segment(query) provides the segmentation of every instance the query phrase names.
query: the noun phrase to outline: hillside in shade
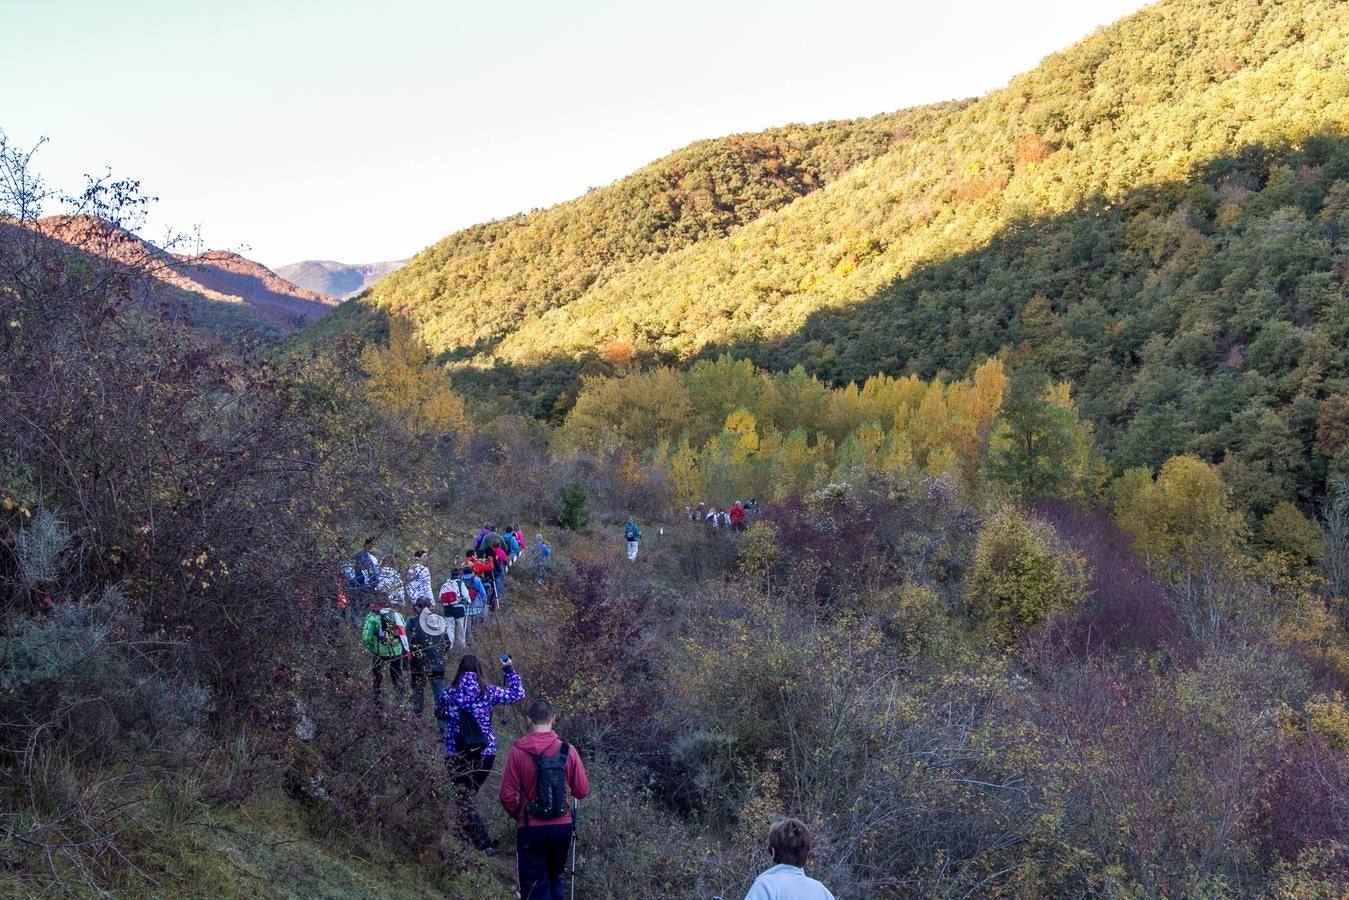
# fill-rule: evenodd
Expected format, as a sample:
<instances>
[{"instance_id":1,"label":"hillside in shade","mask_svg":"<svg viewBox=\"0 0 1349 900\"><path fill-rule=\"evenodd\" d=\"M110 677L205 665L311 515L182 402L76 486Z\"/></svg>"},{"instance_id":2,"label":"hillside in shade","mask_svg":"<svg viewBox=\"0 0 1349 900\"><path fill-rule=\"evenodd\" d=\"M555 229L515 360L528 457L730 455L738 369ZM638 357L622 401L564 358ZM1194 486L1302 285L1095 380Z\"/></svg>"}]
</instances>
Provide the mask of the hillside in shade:
<instances>
[{"instance_id":1,"label":"hillside in shade","mask_svg":"<svg viewBox=\"0 0 1349 900\"><path fill-rule=\"evenodd\" d=\"M346 299L359 293L379 280L403 267L410 260L402 260L360 264L350 264L327 260L307 260L278 267L276 273L281 277L305 289L331 297Z\"/></svg>"}]
</instances>

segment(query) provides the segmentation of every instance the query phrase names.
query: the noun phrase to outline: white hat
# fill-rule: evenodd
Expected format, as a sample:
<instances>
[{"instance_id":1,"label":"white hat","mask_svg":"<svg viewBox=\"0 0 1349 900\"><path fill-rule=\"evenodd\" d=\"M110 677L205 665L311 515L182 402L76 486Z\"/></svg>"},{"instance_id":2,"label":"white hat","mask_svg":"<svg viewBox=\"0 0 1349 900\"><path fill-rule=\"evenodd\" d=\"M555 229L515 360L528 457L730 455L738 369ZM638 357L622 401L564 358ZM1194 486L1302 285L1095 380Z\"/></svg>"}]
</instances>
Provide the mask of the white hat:
<instances>
[{"instance_id":1,"label":"white hat","mask_svg":"<svg viewBox=\"0 0 1349 900\"><path fill-rule=\"evenodd\" d=\"M447 629L447 621L440 615L433 613L428 609L424 609L419 616L419 627L425 632L433 637L443 635Z\"/></svg>"}]
</instances>

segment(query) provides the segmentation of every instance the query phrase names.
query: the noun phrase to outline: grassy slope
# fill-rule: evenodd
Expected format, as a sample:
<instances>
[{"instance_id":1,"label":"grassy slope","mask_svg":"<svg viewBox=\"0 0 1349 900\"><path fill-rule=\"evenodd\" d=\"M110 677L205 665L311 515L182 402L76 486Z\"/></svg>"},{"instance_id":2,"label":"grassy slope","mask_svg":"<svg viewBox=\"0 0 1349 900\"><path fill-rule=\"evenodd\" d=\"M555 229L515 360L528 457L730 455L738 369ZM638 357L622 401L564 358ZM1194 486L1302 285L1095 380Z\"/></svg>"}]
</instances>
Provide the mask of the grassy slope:
<instances>
[{"instance_id":1,"label":"grassy slope","mask_svg":"<svg viewBox=\"0 0 1349 900\"><path fill-rule=\"evenodd\" d=\"M124 896L209 897L361 898L366 897L430 898L437 897L510 898L515 892L504 874L488 866L445 875L434 852L417 863L399 859L375 842L358 846L312 837L300 807L286 797L253 798L238 808L192 808L190 814L161 800L138 822L134 858L144 877L124 870L119 893ZM49 876L20 878L21 869L0 868L0 897L48 897L56 889ZM84 894L78 873L57 856L56 870L77 895Z\"/></svg>"}]
</instances>

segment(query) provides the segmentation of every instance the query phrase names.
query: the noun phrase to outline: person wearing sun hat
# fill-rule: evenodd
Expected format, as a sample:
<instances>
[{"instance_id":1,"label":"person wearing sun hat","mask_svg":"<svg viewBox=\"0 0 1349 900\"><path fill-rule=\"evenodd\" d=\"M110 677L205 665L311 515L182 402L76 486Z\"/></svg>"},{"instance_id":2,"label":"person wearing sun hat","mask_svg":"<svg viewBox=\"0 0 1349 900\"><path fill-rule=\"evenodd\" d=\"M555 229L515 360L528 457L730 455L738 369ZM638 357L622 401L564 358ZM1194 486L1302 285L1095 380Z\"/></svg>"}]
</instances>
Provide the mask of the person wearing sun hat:
<instances>
[{"instance_id":1,"label":"person wearing sun hat","mask_svg":"<svg viewBox=\"0 0 1349 900\"><path fill-rule=\"evenodd\" d=\"M412 705L414 714L419 718L423 716L425 687L429 681L432 692L433 704L443 690L445 669L444 658L449 646L447 637L448 621L433 610L432 601L428 598L419 598L413 607L420 611L410 620L409 633Z\"/></svg>"}]
</instances>

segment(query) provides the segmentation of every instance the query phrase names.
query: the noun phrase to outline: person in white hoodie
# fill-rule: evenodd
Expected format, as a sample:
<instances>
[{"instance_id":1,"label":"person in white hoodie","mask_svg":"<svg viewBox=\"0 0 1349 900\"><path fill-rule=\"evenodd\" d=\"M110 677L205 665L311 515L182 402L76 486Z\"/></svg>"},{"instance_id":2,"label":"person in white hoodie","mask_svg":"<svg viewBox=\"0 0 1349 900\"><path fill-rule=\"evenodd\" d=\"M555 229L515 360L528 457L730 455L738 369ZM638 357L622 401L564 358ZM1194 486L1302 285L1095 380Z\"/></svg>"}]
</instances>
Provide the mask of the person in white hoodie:
<instances>
[{"instance_id":1,"label":"person in white hoodie","mask_svg":"<svg viewBox=\"0 0 1349 900\"><path fill-rule=\"evenodd\" d=\"M813 838L807 826L798 819L790 818L774 825L769 834L770 855L775 864L757 877L744 900L835 900L834 895L818 880L809 877L803 872L809 856Z\"/></svg>"},{"instance_id":2,"label":"person in white hoodie","mask_svg":"<svg viewBox=\"0 0 1349 900\"><path fill-rule=\"evenodd\" d=\"M406 598L404 581L398 570L394 568L392 558L386 557L382 562L378 571L377 592L383 597L383 601L393 608L400 609L406 605Z\"/></svg>"},{"instance_id":3,"label":"person in white hoodie","mask_svg":"<svg viewBox=\"0 0 1349 900\"><path fill-rule=\"evenodd\" d=\"M422 600L430 602L433 598L431 574L427 565L429 561L429 552L423 548L414 552L414 562L409 568L406 574L407 594L414 607Z\"/></svg>"}]
</instances>

